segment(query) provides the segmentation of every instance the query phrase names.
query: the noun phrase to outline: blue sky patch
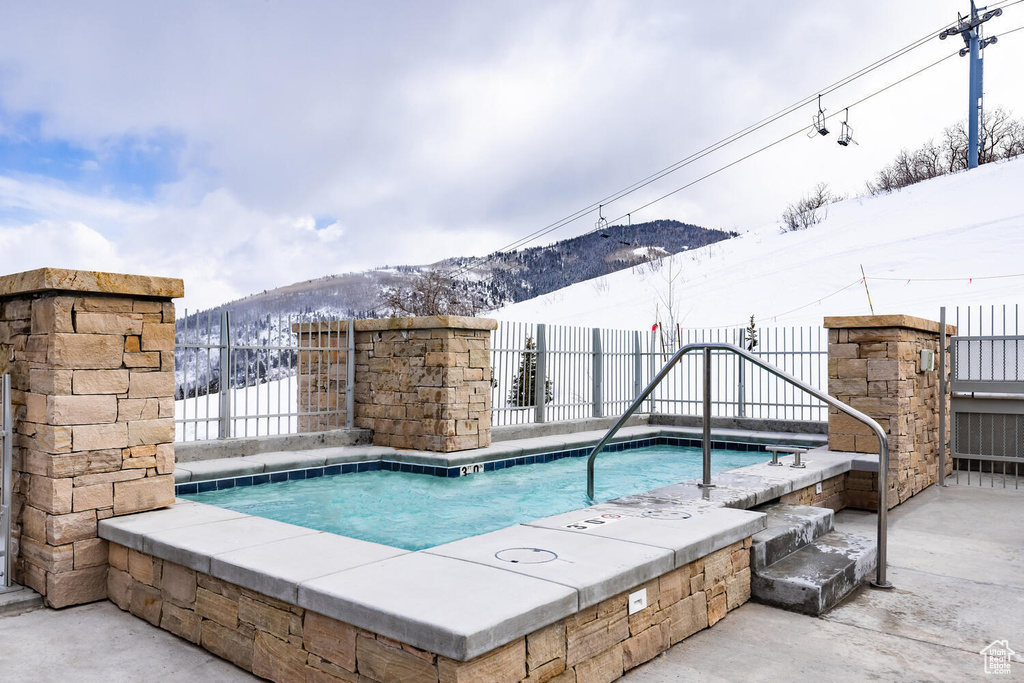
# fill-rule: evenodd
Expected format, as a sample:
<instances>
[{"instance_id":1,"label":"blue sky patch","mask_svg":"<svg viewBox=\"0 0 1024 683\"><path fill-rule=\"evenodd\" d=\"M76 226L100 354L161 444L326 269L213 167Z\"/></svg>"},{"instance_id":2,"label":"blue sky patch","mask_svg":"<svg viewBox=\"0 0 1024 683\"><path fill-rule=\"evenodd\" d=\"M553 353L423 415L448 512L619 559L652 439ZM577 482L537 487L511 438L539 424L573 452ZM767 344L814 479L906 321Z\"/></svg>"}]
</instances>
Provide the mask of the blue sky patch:
<instances>
[{"instance_id":1,"label":"blue sky patch","mask_svg":"<svg viewBox=\"0 0 1024 683\"><path fill-rule=\"evenodd\" d=\"M96 145L87 146L72 140L42 136L40 114L13 116L6 112L0 112L0 174L44 176L65 184L72 189L92 194L98 193L123 200L150 200L159 186L177 179L180 174L180 158L185 145L184 136L165 130L152 131L144 135L127 134L105 139Z\"/></svg>"},{"instance_id":2,"label":"blue sky patch","mask_svg":"<svg viewBox=\"0 0 1024 683\"><path fill-rule=\"evenodd\" d=\"M315 230L321 230L335 223L337 220L334 216L326 215L318 215L314 217L315 222L314 226Z\"/></svg>"}]
</instances>

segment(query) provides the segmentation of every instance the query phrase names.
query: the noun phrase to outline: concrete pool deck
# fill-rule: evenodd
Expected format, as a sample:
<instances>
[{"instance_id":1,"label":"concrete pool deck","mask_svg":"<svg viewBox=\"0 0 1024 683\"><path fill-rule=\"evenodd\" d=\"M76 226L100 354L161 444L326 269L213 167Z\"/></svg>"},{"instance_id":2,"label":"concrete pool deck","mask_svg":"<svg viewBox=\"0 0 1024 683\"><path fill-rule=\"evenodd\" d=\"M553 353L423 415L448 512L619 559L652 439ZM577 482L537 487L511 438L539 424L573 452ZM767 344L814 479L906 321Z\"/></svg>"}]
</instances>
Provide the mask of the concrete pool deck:
<instances>
[{"instance_id":1,"label":"concrete pool deck","mask_svg":"<svg viewBox=\"0 0 1024 683\"><path fill-rule=\"evenodd\" d=\"M445 657L465 662L620 593L752 536L766 527L765 514L744 509L860 468L878 467L876 457L830 452L823 447L808 452L805 468L771 467L763 463L715 475L718 489L701 489L691 482L534 521L415 552L339 536L182 500L172 508L101 521L99 536L117 545L211 576ZM517 453L543 453L595 442L603 433L585 432L565 438L544 437L505 444ZM689 428L660 427L627 427L622 440L642 440L658 435L686 436ZM499 560L500 552L542 548L554 561L536 563ZM714 442L759 443L778 441L759 433L723 433L713 433ZM304 454L288 454L291 459L264 456L259 464L294 468ZM234 474L235 462L215 460L221 476ZM325 454L316 454L315 467L323 467ZM364 457L382 457L378 449ZM608 520L590 523L601 515Z\"/></svg>"},{"instance_id":2,"label":"concrete pool deck","mask_svg":"<svg viewBox=\"0 0 1024 683\"><path fill-rule=\"evenodd\" d=\"M890 512L889 555L894 592L864 589L820 619L750 603L738 608L716 628L700 632L623 677L630 683L657 683L681 680L710 681L773 681L872 680L897 681L968 680L985 678L980 650L994 640L1008 639L1011 649L1024 651L1024 578L1018 570L1024 560L1024 530L1019 523L1024 511L1024 497L1020 491L961 486L929 488ZM129 681L253 681L262 680L105 602L60 610L45 609L0 619L0 669L13 680L31 683L72 680L82 683ZM875 516L865 512L843 511L836 515L837 528L873 533ZM63 642L63 648L51 651L42 667L37 656L39 642ZM1024 676L1024 661L1017 657L1008 681Z\"/></svg>"}]
</instances>

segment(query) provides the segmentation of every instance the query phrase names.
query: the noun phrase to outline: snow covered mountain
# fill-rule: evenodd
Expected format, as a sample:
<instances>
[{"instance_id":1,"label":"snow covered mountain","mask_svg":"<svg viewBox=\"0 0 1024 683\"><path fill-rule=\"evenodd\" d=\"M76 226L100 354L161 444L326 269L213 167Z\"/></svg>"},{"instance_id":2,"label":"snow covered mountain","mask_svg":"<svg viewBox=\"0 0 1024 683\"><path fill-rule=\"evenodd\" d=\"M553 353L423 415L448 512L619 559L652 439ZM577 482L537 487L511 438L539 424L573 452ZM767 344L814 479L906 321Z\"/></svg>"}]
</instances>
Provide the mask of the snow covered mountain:
<instances>
[{"instance_id":1,"label":"snow covered mountain","mask_svg":"<svg viewBox=\"0 0 1024 683\"><path fill-rule=\"evenodd\" d=\"M869 314L868 291L876 314L902 313L937 320L939 307L1024 303L1024 157L929 180L890 194L854 198L829 206L826 220L801 231L781 233L779 223L754 229L739 237L671 256L639 269L627 269L499 309L490 315L506 320L649 330L653 323L694 328L747 325L752 314L759 325L820 325L824 316Z\"/></svg>"}]
</instances>

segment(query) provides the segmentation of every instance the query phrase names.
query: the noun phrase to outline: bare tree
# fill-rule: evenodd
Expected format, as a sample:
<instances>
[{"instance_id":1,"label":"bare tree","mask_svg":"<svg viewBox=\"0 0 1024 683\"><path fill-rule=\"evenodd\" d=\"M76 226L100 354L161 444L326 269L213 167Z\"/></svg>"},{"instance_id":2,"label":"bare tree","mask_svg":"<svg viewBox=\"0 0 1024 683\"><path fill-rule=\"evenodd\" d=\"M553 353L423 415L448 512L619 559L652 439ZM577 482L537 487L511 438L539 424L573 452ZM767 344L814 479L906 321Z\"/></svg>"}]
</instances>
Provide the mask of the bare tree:
<instances>
[{"instance_id":1,"label":"bare tree","mask_svg":"<svg viewBox=\"0 0 1024 683\"><path fill-rule=\"evenodd\" d=\"M930 140L913 152L903 149L891 163L877 172L874 180L867 183L868 191L873 194L892 191L928 179L968 168L969 138L965 122L961 122L944 128L940 144ZM1024 154L1024 121L1014 119L1008 111L1000 107L982 115L978 163L983 164Z\"/></svg>"},{"instance_id":2,"label":"bare tree","mask_svg":"<svg viewBox=\"0 0 1024 683\"><path fill-rule=\"evenodd\" d=\"M661 273L661 277L664 282L664 288L656 288L657 295L667 314L667 338L666 334L666 325L660 319L660 315L657 315L663 349L677 349L681 341L678 337L678 332L682 319L680 312L681 301L678 289L683 272L681 259L670 257L664 260L665 266Z\"/></svg>"},{"instance_id":3,"label":"bare tree","mask_svg":"<svg viewBox=\"0 0 1024 683\"><path fill-rule=\"evenodd\" d=\"M827 217L827 205L842 198L833 194L826 183L820 181L808 195L802 198L795 203L788 205L782 216L782 232L791 232L805 229L822 221Z\"/></svg>"},{"instance_id":4,"label":"bare tree","mask_svg":"<svg viewBox=\"0 0 1024 683\"><path fill-rule=\"evenodd\" d=\"M432 269L417 274L406 282L381 288L379 296L380 305L394 316L404 315L415 316L450 315L474 316L479 313L483 307L478 295L471 291L467 284L452 277L450 273L436 269Z\"/></svg>"}]
</instances>

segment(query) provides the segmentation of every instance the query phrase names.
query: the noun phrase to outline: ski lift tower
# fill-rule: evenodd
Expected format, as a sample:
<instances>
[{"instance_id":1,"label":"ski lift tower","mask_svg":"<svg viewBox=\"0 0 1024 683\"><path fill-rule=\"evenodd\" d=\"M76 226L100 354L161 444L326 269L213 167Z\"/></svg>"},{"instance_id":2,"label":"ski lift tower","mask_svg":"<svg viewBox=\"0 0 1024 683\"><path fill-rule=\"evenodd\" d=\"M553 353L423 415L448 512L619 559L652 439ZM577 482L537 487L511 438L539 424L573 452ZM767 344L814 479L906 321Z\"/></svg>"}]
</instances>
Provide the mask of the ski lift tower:
<instances>
[{"instance_id":1,"label":"ski lift tower","mask_svg":"<svg viewBox=\"0 0 1024 683\"><path fill-rule=\"evenodd\" d=\"M1001 7L988 12L985 8L977 9L974 0L971 0L971 13L969 17L958 15L958 25L939 33L940 39L959 34L965 42L965 46L959 53L961 57L970 55L969 99L968 118L968 168L972 169L978 167L979 145L979 131L982 117L983 79L983 62L981 52L987 45L996 43L998 39L994 36L986 39L981 38L981 25L989 20L1002 14Z\"/></svg>"}]
</instances>

